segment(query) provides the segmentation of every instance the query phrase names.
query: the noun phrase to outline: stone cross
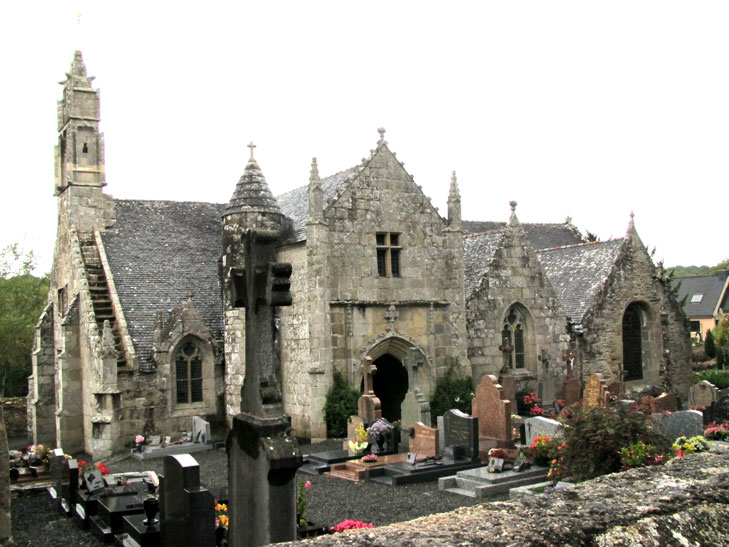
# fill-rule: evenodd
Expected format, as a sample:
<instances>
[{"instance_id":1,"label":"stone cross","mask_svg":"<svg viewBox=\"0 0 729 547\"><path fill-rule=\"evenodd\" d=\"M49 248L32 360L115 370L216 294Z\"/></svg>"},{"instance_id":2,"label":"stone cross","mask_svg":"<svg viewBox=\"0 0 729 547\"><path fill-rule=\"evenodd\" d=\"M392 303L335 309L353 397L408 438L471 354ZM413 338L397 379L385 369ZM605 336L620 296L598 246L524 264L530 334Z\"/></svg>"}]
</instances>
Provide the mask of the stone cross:
<instances>
[{"instance_id":1,"label":"stone cross","mask_svg":"<svg viewBox=\"0 0 729 547\"><path fill-rule=\"evenodd\" d=\"M511 354L514 350L513 346L511 346L510 341L508 337L504 337L502 345L498 349L502 352L503 356L503 366L501 371L502 373L510 369L511 358Z\"/></svg>"},{"instance_id":2,"label":"stone cross","mask_svg":"<svg viewBox=\"0 0 729 547\"><path fill-rule=\"evenodd\" d=\"M573 365L575 356L570 349L566 349L563 354L563 359L565 363L567 371L567 375L568 377L572 376L573 372Z\"/></svg>"},{"instance_id":3,"label":"stone cross","mask_svg":"<svg viewBox=\"0 0 729 547\"><path fill-rule=\"evenodd\" d=\"M246 146L250 148L251 154L250 156L252 160L254 156L253 150L256 146L252 141Z\"/></svg>"},{"instance_id":4,"label":"stone cross","mask_svg":"<svg viewBox=\"0 0 729 547\"><path fill-rule=\"evenodd\" d=\"M373 374L377 373L377 368L372 362L372 357L366 356L362 361L360 367L360 372L362 373L364 382L364 394L369 395L374 395L373 384Z\"/></svg>"},{"instance_id":5,"label":"stone cross","mask_svg":"<svg viewBox=\"0 0 729 547\"><path fill-rule=\"evenodd\" d=\"M418 368L423 364L418 358L420 352L414 348L410 348L404 361L405 366L408 374L409 390L416 393L421 392L418 383Z\"/></svg>"}]
</instances>

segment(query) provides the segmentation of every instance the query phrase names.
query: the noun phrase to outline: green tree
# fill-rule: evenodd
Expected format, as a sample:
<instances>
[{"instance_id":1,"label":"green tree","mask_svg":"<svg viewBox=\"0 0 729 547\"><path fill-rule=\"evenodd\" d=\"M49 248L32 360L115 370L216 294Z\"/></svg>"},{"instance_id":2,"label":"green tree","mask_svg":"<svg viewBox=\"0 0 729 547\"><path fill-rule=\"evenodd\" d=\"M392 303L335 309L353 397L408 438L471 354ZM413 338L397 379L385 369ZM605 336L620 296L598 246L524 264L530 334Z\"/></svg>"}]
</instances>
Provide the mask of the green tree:
<instances>
[{"instance_id":1,"label":"green tree","mask_svg":"<svg viewBox=\"0 0 729 547\"><path fill-rule=\"evenodd\" d=\"M23 252L16 243L6 247L0 253L0 349L0 395L5 396L22 396L27 394L27 378L31 372L31 355L35 325L46 303L48 288L48 277L36 277L31 274L35 264L32 252Z\"/></svg>"},{"instance_id":2,"label":"green tree","mask_svg":"<svg viewBox=\"0 0 729 547\"><path fill-rule=\"evenodd\" d=\"M455 363L449 366L444 375L438 379L430 401L431 417L434 426L438 416L442 416L446 412L451 409L457 409L465 413L470 414L471 410L471 401L475 393L473 378L470 376L460 376Z\"/></svg>"},{"instance_id":3,"label":"green tree","mask_svg":"<svg viewBox=\"0 0 729 547\"><path fill-rule=\"evenodd\" d=\"M716 348L711 330L707 330L705 339L704 344L704 350L707 356L711 359L716 358Z\"/></svg>"}]
</instances>

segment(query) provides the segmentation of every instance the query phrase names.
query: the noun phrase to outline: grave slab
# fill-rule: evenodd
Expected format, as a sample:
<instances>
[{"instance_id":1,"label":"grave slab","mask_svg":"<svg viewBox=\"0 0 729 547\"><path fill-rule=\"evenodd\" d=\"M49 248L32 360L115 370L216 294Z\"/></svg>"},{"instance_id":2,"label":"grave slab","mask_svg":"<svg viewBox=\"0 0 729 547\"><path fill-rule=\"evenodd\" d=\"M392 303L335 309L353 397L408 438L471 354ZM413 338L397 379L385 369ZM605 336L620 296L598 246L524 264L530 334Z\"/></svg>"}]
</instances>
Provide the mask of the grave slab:
<instances>
[{"instance_id":1,"label":"grave slab","mask_svg":"<svg viewBox=\"0 0 729 547\"><path fill-rule=\"evenodd\" d=\"M549 469L545 467L533 466L531 468L520 472L506 471L499 473L489 473L486 466L459 472L454 476L439 478L438 489L476 498L486 498L505 493L516 487L542 482L546 479Z\"/></svg>"}]
</instances>

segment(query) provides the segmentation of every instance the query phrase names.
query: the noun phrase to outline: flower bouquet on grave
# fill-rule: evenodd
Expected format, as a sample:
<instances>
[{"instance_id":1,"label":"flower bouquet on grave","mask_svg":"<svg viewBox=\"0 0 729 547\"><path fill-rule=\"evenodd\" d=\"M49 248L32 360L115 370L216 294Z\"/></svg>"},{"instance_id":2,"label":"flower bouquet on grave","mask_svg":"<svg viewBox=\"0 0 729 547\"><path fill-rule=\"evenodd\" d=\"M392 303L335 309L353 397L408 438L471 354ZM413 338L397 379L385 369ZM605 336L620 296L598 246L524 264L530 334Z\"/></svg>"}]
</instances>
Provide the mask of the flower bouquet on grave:
<instances>
[{"instance_id":1,"label":"flower bouquet on grave","mask_svg":"<svg viewBox=\"0 0 729 547\"><path fill-rule=\"evenodd\" d=\"M544 466L548 466L553 459L555 458L559 444L558 441L547 436L537 436L532 439L530 446L522 449L522 454L537 465Z\"/></svg>"},{"instance_id":2,"label":"flower bouquet on grave","mask_svg":"<svg viewBox=\"0 0 729 547\"><path fill-rule=\"evenodd\" d=\"M716 422L711 422L708 426L704 433L704 437L709 440L722 441L726 442L729 441L729 423L724 423L717 425Z\"/></svg>"},{"instance_id":3,"label":"flower bouquet on grave","mask_svg":"<svg viewBox=\"0 0 729 547\"><path fill-rule=\"evenodd\" d=\"M700 435L689 438L682 436L676 439L672 446L677 458L680 458L687 454L689 454L707 451L710 449L709 444L703 436Z\"/></svg>"},{"instance_id":4,"label":"flower bouquet on grave","mask_svg":"<svg viewBox=\"0 0 729 547\"><path fill-rule=\"evenodd\" d=\"M145 437L142 435L137 434L135 438L135 448L137 452L142 452L143 448L142 448L145 442Z\"/></svg>"},{"instance_id":5,"label":"flower bouquet on grave","mask_svg":"<svg viewBox=\"0 0 729 547\"><path fill-rule=\"evenodd\" d=\"M348 445L353 454L357 455L361 455L368 446L368 433L364 430L364 425L360 423L358 427L355 431L355 440L349 440Z\"/></svg>"},{"instance_id":6,"label":"flower bouquet on grave","mask_svg":"<svg viewBox=\"0 0 729 547\"><path fill-rule=\"evenodd\" d=\"M227 544L228 534L229 518L226 513L228 512L227 504L221 503L215 500L215 535L216 547L220 547Z\"/></svg>"},{"instance_id":7,"label":"flower bouquet on grave","mask_svg":"<svg viewBox=\"0 0 729 547\"><path fill-rule=\"evenodd\" d=\"M363 456L361 459L362 462L367 463L373 463L377 462L378 458L379 457L375 454L370 454Z\"/></svg>"},{"instance_id":8,"label":"flower bouquet on grave","mask_svg":"<svg viewBox=\"0 0 729 547\"><path fill-rule=\"evenodd\" d=\"M367 431L370 440L376 442L378 446L378 452L384 451L385 436L388 435L393 428L383 420L379 419L373 423Z\"/></svg>"}]
</instances>

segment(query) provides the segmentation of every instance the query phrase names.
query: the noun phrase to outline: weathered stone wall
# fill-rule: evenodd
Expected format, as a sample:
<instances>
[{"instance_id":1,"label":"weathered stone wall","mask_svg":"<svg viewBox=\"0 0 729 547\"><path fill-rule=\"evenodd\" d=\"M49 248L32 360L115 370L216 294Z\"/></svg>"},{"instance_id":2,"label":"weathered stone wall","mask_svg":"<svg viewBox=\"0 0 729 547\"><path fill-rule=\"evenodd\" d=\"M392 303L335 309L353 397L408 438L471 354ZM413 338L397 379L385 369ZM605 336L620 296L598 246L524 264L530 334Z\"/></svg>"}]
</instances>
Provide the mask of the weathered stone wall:
<instances>
[{"instance_id":1,"label":"weathered stone wall","mask_svg":"<svg viewBox=\"0 0 729 547\"><path fill-rule=\"evenodd\" d=\"M566 315L521 226L517 224L506 228L501 247L497 250L478 287L467 303L468 351L476 384L485 375L498 375L503 363L503 355L499 348L502 344L502 330L508 310L515 304L521 304L527 312L525 368L513 370L518 390L536 391L538 378L544 373L542 363L538 358L543 350L548 357L552 368L561 371L563 367L562 354L569 346L569 336L566 332ZM552 379L562 387L556 376Z\"/></svg>"},{"instance_id":2,"label":"weathered stone wall","mask_svg":"<svg viewBox=\"0 0 729 547\"><path fill-rule=\"evenodd\" d=\"M458 303L463 301L453 297L462 289L462 247L452 249L454 238L449 237L448 226L384 143L365 164L355 180L326 208L325 215L328 226L328 265L331 297L332 349L335 367L342 371L355 387L359 387L360 376L353 372L352 362L357 361L387 338L398 337L422 351L427 359L426 370L421 371L422 387L427 396L430 389L428 378L433 378L451 362L464 361L465 321ZM378 276L376 233L399 234L400 256L400 276ZM388 352L401 359L404 355L390 348Z\"/></svg>"},{"instance_id":3,"label":"weathered stone wall","mask_svg":"<svg viewBox=\"0 0 729 547\"><path fill-rule=\"evenodd\" d=\"M35 328L32 358L32 373L28 380L27 414L28 438L35 444L55 444L56 439L55 420L56 401L55 388L55 356L53 316L53 304L48 304L44 310Z\"/></svg>"},{"instance_id":4,"label":"weathered stone wall","mask_svg":"<svg viewBox=\"0 0 729 547\"><path fill-rule=\"evenodd\" d=\"M602 373L609 381L617 379L622 372L623 352L622 319L627 307L635 301L642 305L644 325L642 330L643 352L643 380L626 382L626 390L646 384L670 387L686 402L690 383L690 339L684 316L679 306L667 291L667 285L657 277L657 271L637 234L633 231L628 238L606 284L583 320L583 335L578 335L576 346L584 380L595 372ZM669 382L665 385L664 376L667 371Z\"/></svg>"},{"instance_id":5,"label":"weathered stone wall","mask_svg":"<svg viewBox=\"0 0 729 547\"><path fill-rule=\"evenodd\" d=\"M372 529L355 530L286 545L310 545L333 546L360 545L396 546L405 545L488 545L511 546L564 545L582 546L641 545L649 546L670 545L729 545L729 490L725 487L729 480L729 454L725 448L717 448L710 453L697 454L673 460L664 466L640 468L603 477L580 484L566 491L508 502L497 502L467 507L410 521Z\"/></svg>"},{"instance_id":6,"label":"weathered stone wall","mask_svg":"<svg viewBox=\"0 0 729 547\"><path fill-rule=\"evenodd\" d=\"M292 417L292 427L296 435L306 437L310 436L311 396L311 388L309 382L309 370L312 362L309 343L310 329L310 319L307 313L308 307L307 291L308 287L307 272L307 254L305 245L298 244L280 249L277 253L277 261L291 263L292 267L291 283L292 305L278 308L279 324L278 339L280 343L281 377L284 412Z\"/></svg>"}]
</instances>

